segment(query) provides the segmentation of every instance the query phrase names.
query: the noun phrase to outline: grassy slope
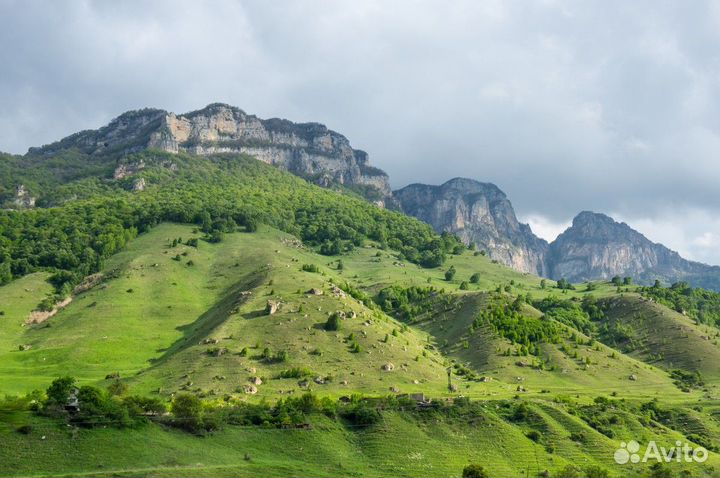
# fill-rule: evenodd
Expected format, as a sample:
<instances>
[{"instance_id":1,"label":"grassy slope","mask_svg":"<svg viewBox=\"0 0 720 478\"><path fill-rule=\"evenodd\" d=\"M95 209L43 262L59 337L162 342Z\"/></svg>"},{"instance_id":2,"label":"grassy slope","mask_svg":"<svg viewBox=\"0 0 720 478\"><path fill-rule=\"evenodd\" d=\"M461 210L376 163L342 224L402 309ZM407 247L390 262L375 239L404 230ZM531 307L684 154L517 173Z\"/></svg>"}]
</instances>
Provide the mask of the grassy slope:
<instances>
[{"instance_id":1,"label":"grassy slope","mask_svg":"<svg viewBox=\"0 0 720 478\"><path fill-rule=\"evenodd\" d=\"M560 351L557 345L544 345L544 352L555 366L554 372L516 366L518 358L499 355L508 343L481 329L470 338L467 350L459 345L486 296L483 292L514 280L513 292L540 297L560 291L541 289L538 278L518 273L467 252L449 261L459 270L453 283L446 282L441 269L429 270L401 262L390 252L364 246L343 257L344 270L337 270L335 260L295 246L290 237L267 227L254 234L230 234L219 244L200 243L199 249L168 246L173 237L197 237L188 226L165 224L140 237L108 263L106 274L114 277L79 296L45 326L21 327L23 320L50 289L42 274L31 275L0 288L0 325L0 391L17 394L46 386L53 377L67 373L91 383L102 383L105 374L119 371L135 392L150 393L160 388L165 396L192 381L190 388L229 394L253 376L264 377L256 398L272 399L300 391L296 379L275 379L280 370L297 366L309 368L319 376L333 375L332 383L311 387L322 396L356 392L383 394L392 386L404 391L422 391L434 397L445 396L447 359L456 359L493 378L490 383L464 382L455 377L464 395L488 399L513 397L519 383L529 390L522 397L537 401L537 411L543 418L543 433L556 449L553 455L524 436L528 428L504 421L489 410L486 423L473 425L421 422L401 414L386 414L386 425L367 430L349 430L329 421L311 432L229 428L205 440L154 426L134 431L101 430L81 431L74 440L55 425L34 417L37 431L27 437L5 430L1 450L5 474L115 470L156 476L199 475L274 475L303 474L321 476L342 474L456 476L468 461L482 461L495 477L545 469L556 470L568 463L599 463L612 470L612 452L617 444L549 400L559 395L577 394L581 402L616 390L621 398L660 398L665 402L698 401L698 394L681 394L662 370L635 359L648 360L643 355L610 357L612 350L600 344L577 346L579 358L591 357L590 368ZM424 285L431 284L459 294L455 306L402 333L400 323L353 300L332 293L331 283L354 282L372 293L389 284ZM680 437L671 431L649 432L630 417L616 429L617 437ZM340 333L322 331L328 311L354 311L357 318L344 320ZM290 352L288 364L268 364L256 358L263 347ZM718 423L703 413L690 411L687 420L717 436ZM466 292L458 290L459 282L480 271L482 281ZM282 301L280 312L269 317L262 312L268 299ZM351 354L344 339L353 332L364 351ZM574 443L568 436L576 430L587 434L592 445ZM614 298L615 288L602 283L593 295ZM211 346L228 347L229 353L216 358L204 352ZM301 272L304 263L318 264L321 273ZM628 294L623 300L647 310L648 305ZM380 372L380 366L391 361L397 368L391 373ZM320 297L304 293L312 287L325 291ZM694 357L694 348L676 349L685 356ZM217 345L200 344L204 338L220 339ZM586 292L572 291L562 297L582 297ZM18 344L32 344L31 350L19 352ZM443 354L426 348L429 339ZM246 346L250 352L246 358L236 354ZM126 451L121 454L106 452L119 446ZM630 372L638 376L637 382L626 380ZM244 452L253 456L249 463L241 458ZM171 257L187 252L178 262ZM309 354L318 348L324 355Z\"/></svg>"}]
</instances>

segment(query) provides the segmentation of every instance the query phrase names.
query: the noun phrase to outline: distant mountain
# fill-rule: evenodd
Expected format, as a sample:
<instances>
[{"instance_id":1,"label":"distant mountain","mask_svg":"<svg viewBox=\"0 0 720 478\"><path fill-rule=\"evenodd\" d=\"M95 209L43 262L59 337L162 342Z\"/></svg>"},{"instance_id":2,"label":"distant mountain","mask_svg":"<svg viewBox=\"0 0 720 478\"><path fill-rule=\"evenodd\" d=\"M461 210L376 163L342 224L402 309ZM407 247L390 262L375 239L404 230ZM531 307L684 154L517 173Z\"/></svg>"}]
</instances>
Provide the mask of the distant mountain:
<instances>
[{"instance_id":1,"label":"distant mountain","mask_svg":"<svg viewBox=\"0 0 720 478\"><path fill-rule=\"evenodd\" d=\"M574 220L572 226L550 244L534 235L529 226L518 221L511 203L503 192L495 185L464 178L455 178L439 186L412 184L393 193L403 212L429 223L436 231L447 231L457 234L467 243L475 242L480 249L485 249L491 257L517 270L555 279L565 278L573 282L611 278L616 275L633 277L638 283L651 283L658 279L665 283L685 280L693 285L720 290L720 268L686 260L663 245L654 243L624 223L619 223L604 214L582 212Z\"/></svg>"},{"instance_id":2,"label":"distant mountain","mask_svg":"<svg viewBox=\"0 0 720 478\"><path fill-rule=\"evenodd\" d=\"M607 215L585 211L575 217L571 227L561 234L551 243L547 260L551 277L556 278L564 277L572 282L599 279L608 279L616 275L633 277L637 282L650 283L657 279L667 283L684 280L698 286L716 289L720 288L720 267L703 264L684 259L677 253L660 244L652 242L643 235L626 224L617 222Z\"/></svg>"},{"instance_id":3,"label":"distant mountain","mask_svg":"<svg viewBox=\"0 0 720 478\"><path fill-rule=\"evenodd\" d=\"M455 178L439 186L413 184L394 192L394 196L403 212L429 223L438 231L448 231L457 234L467 243L476 243L479 249L485 249L491 257L517 270L543 276L549 275L545 260L548 249L548 243L533 234L529 226L518 221L511 203L503 192L495 185L464 178Z\"/></svg>"},{"instance_id":4,"label":"distant mountain","mask_svg":"<svg viewBox=\"0 0 720 478\"><path fill-rule=\"evenodd\" d=\"M352 148L346 137L318 123L297 123L277 118L264 120L229 105L215 103L197 111L179 115L159 109L145 109L124 113L100 129L83 131L41 148L30 148L27 157L53 156L68 150L76 150L91 156L117 156L152 148L174 153L186 152L198 155L221 153L244 153L326 187L341 183L382 206L392 193L385 171L370 166L367 153Z\"/></svg>"}]
</instances>

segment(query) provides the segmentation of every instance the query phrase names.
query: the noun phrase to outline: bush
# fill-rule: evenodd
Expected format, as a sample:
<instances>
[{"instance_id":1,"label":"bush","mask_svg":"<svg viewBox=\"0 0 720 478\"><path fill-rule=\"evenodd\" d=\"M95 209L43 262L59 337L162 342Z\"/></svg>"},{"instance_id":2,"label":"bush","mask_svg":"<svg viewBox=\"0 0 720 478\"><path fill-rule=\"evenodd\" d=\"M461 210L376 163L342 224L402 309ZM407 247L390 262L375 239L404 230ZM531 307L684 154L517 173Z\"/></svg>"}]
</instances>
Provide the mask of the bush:
<instances>
[{"instance_id":1,"label":"bush","mask_svg":"<svg viewBox=\"0 0 720 478\"><path fill-rule=\"evenodd\" d=\"M456 273L456 270L454 266L451 266L445 273L445 280L448 281L452 281Z\"/></svg>"},{"instance_id":2,"label":"bush","mask_svg":"<svg viewBox=\"0 0 720 478\"><path fill-rule=\"evenodd\" d=\"M470 283L476 284L479 283L481 277L479 273L475 273L471 275L470 279Z\"/></svg>"},{"instance_id":3,"label":"bush","mask_svg":"<svg viewBox=\"0 0 720 478\"><path fill-rule=\"evenodd\" d=\"M317 265L313 264L303 264L302 266L302 270L306 272L310 272L315 273L319 272L319 269Z\"/></svg>"},{"instance_id":4,"label":"bush","mask_svg":"<svg viewBox=\"0 0 720 478\"><path fill-rule=\"evenodd\" d=\"M328 318L323 328L327 331L336 331L340 330L340 319L339 314L333 312Z\"/></svg>"},{"instance_id":5,"label":"bush","mask_svg":"<svg viewBox=\"0 0 720 478\"><path fill-rule=\"evenodd\" d=\"M171 412L174 418L169 422L172 426L186 430L193 433L197 433L203 430L203 408L201 400L194 395L185 393L177 394L172 403Z\"/></svg>"},{"instance_id":6,"label":"bush","mask_svg":"<svg viewBox=\"0 0 720 478\"><path fill-rule=\"evenodd\" d=\"M477 464L468 464L463 470L462 474L462 478L488 478L488 474L481 465Z\"/></svg>"},{"instance_id":7,"label":"bush","mask_svg":"<svg viewBox=\"0 0 720 478\"><path fill-rule=\"evenodd\" d=\"M286 379L289 378L293 378L297 379L305 377L315 375L310 369L306 368L295 367L290 369L281 371L278 378L282 378Z\"/></svg>"}]
</instances>

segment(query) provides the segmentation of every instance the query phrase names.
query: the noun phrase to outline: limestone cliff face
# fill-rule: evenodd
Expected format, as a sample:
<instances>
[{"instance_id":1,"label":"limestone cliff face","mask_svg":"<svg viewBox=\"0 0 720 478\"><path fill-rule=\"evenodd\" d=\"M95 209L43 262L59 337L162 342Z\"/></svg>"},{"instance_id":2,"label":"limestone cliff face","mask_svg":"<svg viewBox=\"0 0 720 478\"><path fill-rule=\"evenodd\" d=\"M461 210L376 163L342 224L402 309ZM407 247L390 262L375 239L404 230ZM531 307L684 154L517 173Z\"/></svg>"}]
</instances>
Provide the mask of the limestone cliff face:
<instances>
[{"instance_id":1,"label":"limestone cliff face","mask_svg":"<svg viewBox=\"0 0 720 478\"><path fill-rule=\"evenodd\" d=\"M390 199L391 193L387 175L381 170L370 166L367 153L352 148L347 138L317 123L295 123L281 119L264 120L229 105L212 104L200 110L180 115L156 109L147 109L125 113L103 128L78 133L51 145L30 150L29 154L49 154L61 149L74 147L90 154L114 152L124 153L153 148L175 153L184 152L200 155L223 153L243 153L325 186L342 184L356 189L368 198L381 205Z\"/></svg>"},{"instance_id":2,"label":"limestone cliff face","mask_svg":"<svg viewBox=\"0 0 720 478\"><path fill-rule=\"evenodd\" d=\"M394 196L404 213L418 218L430 224L438 231L447 231L455 233L467 243L475 242L479 248L487 251L489 256L517 270L545 276L547 272L544 258L548 248L547 242L535 236L531 231L528 225L519 223L510 202L502 191L494 185L463 178L455 178L439 186L413 184L394 192Z\"/></svg>"},{"instance_id":3,"label":"limestone cliff face","mask_svg":"<svg viewBox=\"0 0 720 478\"><path fill-rule=\"evenodd\" d=\"M616 275L633 277L637 283L650 283L657 279L667 283L683 280L687 280L695 285L716 288L720 277L720 268L686 260L677 253L660 244L654 243L624 223L618 223L606 215L585 211L574 218L572 226L563 233L551 244L547 260L552 278L557 279L563 277L573 282L581 282L586 280L609 279Z\"/></svg>"}]
</instances>

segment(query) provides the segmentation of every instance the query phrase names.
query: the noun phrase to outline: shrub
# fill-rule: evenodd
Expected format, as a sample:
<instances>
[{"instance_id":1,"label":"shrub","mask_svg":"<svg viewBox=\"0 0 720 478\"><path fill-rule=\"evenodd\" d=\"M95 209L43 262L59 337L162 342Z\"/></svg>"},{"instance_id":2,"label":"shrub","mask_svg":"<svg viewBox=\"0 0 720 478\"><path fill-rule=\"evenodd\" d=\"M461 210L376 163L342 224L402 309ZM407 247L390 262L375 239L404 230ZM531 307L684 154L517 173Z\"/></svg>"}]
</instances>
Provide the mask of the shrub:
<instances>
[{"instance_id":1,"label":"shrub","mask_svg":"<svg viewBox=\"0 0 720 478\"><path fill-rule=\"evenodd\" d=\"M482 466L478 464L468 464L463 470L462 474L462 478L488 478L488 474Z\"/></svg>"},{"instance_id":2,"label":"shrub","mask_svg":"<svg viewBox=\"0 0 720 478\"><path fill-rule=\"evenodd\" d=\"M479 273L475 273L471 275L470 279L470 283L476 284L479 283L481 277Z\"/></svg>"},{"instance_id":3,"label":"shrub","mask_svg":"<svg viewBox=\"0 0 720 478\"><path fill-rule=\"evenodd\" d=\"M456 270L454 266L451 266L445 273L445 280L448 281L452 281L456 273Z\"/></svg>"},{"instance_id":4,"label":"shrub","mask_svg":"<svg viewBox=\"0 0 720 478\"><path fill-rule=\"evenodd\" d=\"M340 319L339 314L333 312L328 318L323 328L327 331L336 331L340 330Z\"/></svg>"},{"instance_id":5,"label":"shrub","mask_svg":"<svg viewBox=\"0 0 720 478\"><path fill-rule=\"evenodd\" d=\"M294 378L296 379L315 375L310 369L306 368L295 367L293 368L281 371L278 378L283 378L285 379L290 378Z\"/></svg>"},{"instance_id":6,"label":"shrub","mask_svg":"<svg viewBox=\"0 0 720 478\"><path fill-rule=\"evenodd\" d=\"M319 269L317 265L313 264L303 264L302 266L302 270L306 272L310 272L315 273L319 272Z\"/></svg>"}]
</instances>

